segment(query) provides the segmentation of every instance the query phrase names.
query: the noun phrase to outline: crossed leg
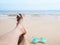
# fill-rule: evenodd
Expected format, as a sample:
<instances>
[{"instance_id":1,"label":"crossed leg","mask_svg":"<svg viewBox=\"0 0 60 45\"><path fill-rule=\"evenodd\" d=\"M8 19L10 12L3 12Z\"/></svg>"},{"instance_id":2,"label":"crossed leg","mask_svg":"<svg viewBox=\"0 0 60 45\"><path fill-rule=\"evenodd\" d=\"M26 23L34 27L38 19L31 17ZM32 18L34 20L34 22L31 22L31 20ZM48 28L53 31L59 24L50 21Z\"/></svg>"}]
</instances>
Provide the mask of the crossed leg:
<instances>
[{"instance_id":1,"label":"crossed leg","mask_svg":"<svg viewBox=\"0 0 60 45\"><path fill-rule=\"evenodd\" d=\"M17 25L14 30L11 31L5 34L0 37L0 45L18 45L18 44L19 36L21 36L21 35L26 33L26 31L23 26L22 23L23 18L18 16L17 17ZM19 45L26 45L24 44L26 44L25 35L21 43L21 44L19 42ZM22 16L21 14L20 16Z\"/></svg>"}]
</instances>

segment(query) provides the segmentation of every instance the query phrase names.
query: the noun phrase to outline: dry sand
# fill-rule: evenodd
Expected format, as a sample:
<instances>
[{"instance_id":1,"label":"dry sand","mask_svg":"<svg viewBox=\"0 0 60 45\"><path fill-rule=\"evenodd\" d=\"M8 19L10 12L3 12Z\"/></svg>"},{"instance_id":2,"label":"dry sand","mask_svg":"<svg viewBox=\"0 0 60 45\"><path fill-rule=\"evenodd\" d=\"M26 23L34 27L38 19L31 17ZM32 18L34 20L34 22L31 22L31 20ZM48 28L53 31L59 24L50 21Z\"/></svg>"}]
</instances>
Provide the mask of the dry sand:
<instances>
[{"instance_id":1,"label":"dry sand","mask_svg":"<svg viewBox=\"0 0 60 45\"><path fill-rule=\"evenodd\" d=\"M52 15L53 16L49 15L42 16L44 15L36 16L32 16L26 15L24 18L24 26L26 29L28 33L27 34L28 40L30 44L31 45L60 45L60 16L54 16ZM13 30L16 25L16 19L15 18L13 19L9 18L11 19L0 19L0 35L2 35L12 30L12 28ZM40 38L41 37L45 37L47 41L47 44L40 44L42 43L32 44L31 42L33 38Z\"/></svg>"}]
</instances>

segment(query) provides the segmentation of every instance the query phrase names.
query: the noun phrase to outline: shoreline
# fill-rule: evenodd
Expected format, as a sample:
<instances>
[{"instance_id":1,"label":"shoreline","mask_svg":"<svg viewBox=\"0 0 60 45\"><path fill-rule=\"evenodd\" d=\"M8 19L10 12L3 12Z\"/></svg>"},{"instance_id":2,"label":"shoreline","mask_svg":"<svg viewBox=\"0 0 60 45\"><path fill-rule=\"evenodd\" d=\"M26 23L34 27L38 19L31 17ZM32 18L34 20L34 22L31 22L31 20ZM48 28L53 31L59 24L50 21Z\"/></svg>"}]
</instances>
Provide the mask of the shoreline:
<instances>
[{"instance_id":1,"label":"shoreline","mask_svg":"<svg viewBox=\"0 0 60 45\"><path fill-rule=\"evenodd\" d=\"M45 19L43 18L48 19L50 18L51 19L55 18L53 19L60 19L60 15L46 15L34 14L28 14L30 15L26 14L28 15L24 14L23 15L23 16L29 18L27 17L32 18L33 17L34 19L34 17L42 19L41 18ZM0 15L0 19L6 19L10 18L11 19L15 19L17 15L18 14L13 14L15 15L11 14L9 15Z\"/></svg>"}]
</instances>

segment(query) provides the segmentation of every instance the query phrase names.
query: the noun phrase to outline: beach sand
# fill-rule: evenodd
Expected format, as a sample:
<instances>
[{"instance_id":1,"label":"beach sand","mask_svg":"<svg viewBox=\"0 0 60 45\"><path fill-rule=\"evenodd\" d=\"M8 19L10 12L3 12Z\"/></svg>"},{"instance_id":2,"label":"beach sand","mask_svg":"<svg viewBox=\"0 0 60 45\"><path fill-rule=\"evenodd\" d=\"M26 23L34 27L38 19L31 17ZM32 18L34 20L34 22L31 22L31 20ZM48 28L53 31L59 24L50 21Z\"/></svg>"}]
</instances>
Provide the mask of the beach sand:
<instances>
[{"instance_id":1,"label":"beach sand","mask_svg":"<svg viewBox=\"0 0 60 45\"><path fill-rule=\"evenodd\" d=\"M43 15L37 16L28 15L24 16L24 27L26 28L27 32L27 38L30 44L31 45L60 45L60 16L55 16L57 15L53 16L55 15ZM11 18L7 19L0 19L0 35L2 35L12 30L13 30L16 25L16 18ZM33 38L41 38L42 37L46 38L47 42L46 44L39 43L35 44L33 44L31 43Z\"/></svg>"}]
</instances>

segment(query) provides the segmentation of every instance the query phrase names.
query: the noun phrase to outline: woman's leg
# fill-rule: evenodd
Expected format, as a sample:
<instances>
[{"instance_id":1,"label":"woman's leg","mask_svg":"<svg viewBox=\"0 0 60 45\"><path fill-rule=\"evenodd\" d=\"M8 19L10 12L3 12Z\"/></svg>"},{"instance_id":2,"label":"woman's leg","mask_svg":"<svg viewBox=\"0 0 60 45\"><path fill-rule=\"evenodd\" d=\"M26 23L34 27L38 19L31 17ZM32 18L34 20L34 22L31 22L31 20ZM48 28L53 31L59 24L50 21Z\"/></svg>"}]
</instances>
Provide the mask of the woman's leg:
<instances>
[{"instance_id":1,"label":"woman's leg","mask_svg":"<svg viewBox=\"0 0 60 45\"><path fill-rule=\"evenodd\" d=\"M24 33L25 34L26 33L24 29L23 31L23 27L21 22L19 20L19 22L15 29L10 32L9 32L4 35L0 37L0 45L17 45L18 43L18 39L20 35ZM18 18L17 17L17 19L18 19ZM21 21L22 21L22 20L21 19Z\"/></svg>"},{"instance_id":2,"label":"woman's leg","mask_svg":"<svg viewBox=\"0 0 60 45\"><path fill-rule=\"evenodd\" d=\"M18 45L29 45L27 38L27 35L22 34L19 38ZM26 31L24 27L23 26L23 31L24 29L26 34ZM20 16L20 17L24 18L21 16ZM19 23L21 23L20 21ZM20 15L21 15L21 14L20 13ZM19 16L18 15L18 17L19 17ZM19 20L18 19L18 21L19 21Z\"/></svg>"},{"instance_id":3,"label":"woman's leg","mask_svg":"<svg viewBox=\"0 0 60 45\"><path fill-rule=\"evenodd\" d=\"M25 35L22 41L19 45L29 45L28 40L26 39L28 39L26 35Z\"/></svg>"}]
</instances>

